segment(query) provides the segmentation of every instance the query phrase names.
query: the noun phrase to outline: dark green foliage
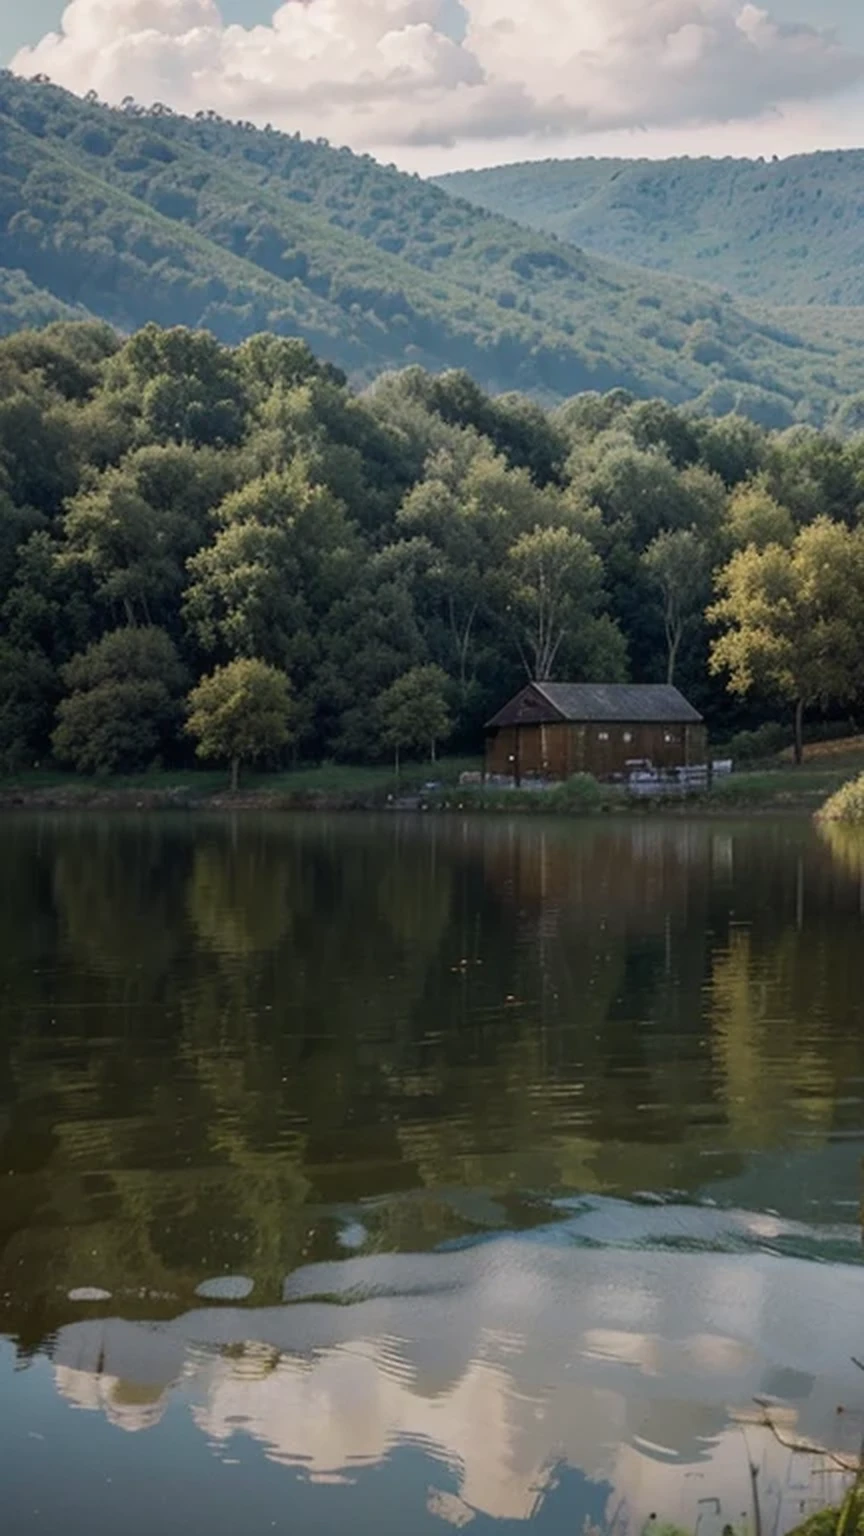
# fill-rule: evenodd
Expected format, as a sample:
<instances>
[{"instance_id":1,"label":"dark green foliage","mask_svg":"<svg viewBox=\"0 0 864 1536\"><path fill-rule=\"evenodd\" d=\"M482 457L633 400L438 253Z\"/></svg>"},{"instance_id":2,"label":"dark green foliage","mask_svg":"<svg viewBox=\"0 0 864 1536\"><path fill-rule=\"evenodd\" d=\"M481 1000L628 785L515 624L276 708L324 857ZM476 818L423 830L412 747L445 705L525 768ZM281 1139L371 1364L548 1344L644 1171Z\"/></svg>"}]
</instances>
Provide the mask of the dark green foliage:
<instances>
[{"instance_id":1,"label":"dark green foliage","mask_svg":"<svg viewBox=\"0 0 864 1536\"><path fill-rule=\"evenodd\" d=\"M724 749L735 762L754 763L771 759L791 744L793 737L792 729L777 722L767 722L752 730L741 731L732 736Z\"/></svg>"},{"instance_id":2,"label":"dark green foliage","mask_svg":"<svg viewBox=\"0 0 864 1536\"><path fill-rule=\"evenodd\" d=\"M345 151L206 117L194 120L134 107L114 112L51 86L3 75L0 86L0 320L0 332L53 318L95 315L129 333L147 324L204 328L231 345L264 330L292 339L293 356L259 363L269 388L279 367L287 389L321 376L302 343L360 383L405 364L452 372L435 405L444 418L483 432L512 465L528 467L540 482L557 479L562 468L557 424L542 424L522 392L548 403L584 391L624 387L635 396L697 401L705 412L743 411L768 428L829 419L840 396L864 394L864 336L858 326L812 330L794 315L750 314L724 295L678 277L629 269L475 207L433 185ZM189 371L173 370L170 388L158 368L144 379L143 418L162 442L182 433L195 442L228 442L237 434L237 398L218 395L218 379L205 382L203 399L190 385ZM666 443L662 422L645 419L639 446L663 441L677 464L687 442ZM483 401L469 374L485 389L520 391L520 400ZM777 291L773 265L759 256L757 266ZM715 224L735 239L725 211ZM523 211L518 197L503 212Z\"/></svg>"},{"instance_id":3,"label":"dark green foliage","mask_svg":"<svg viewBox=\"0 0 864 1536\"><path fill-rule=\"evenodd\" d=\"M579 811L584 811L598 808L603 798L603 793L597 780L591 774L582 773L572 775L569 779L551 791L551 800L555 809Z\"/></svg>"},{"instance_id":4,"label":"dark green foliage","mask_svg":"<svg viewBox=\"0 0 864 1536\"><path fill-rule=\"evenodd\" d=\"M30 766L47 750L54 710L60 694L60 682L48 659L38 650L20 648L0 638L0 772L11 772Z\"/></svg>"},{"instance_id":5,"label":"dark green foliage","mask_svg":"<svg viewBox=\"0 0 864 1536\"><path fill-rule=\"evenodd\" d=\"M436 738L476 753L485 722L530 672L563 680L656 682L673 673L720 738L759 725L768 698L732 702L708 664L712 632L705 616L719 573L735 551L810 527L829 509L832 527L848 533L860 526L864 492L863 442L801 427L773 436L739 417L709 422L658 401L636 402L625 392L576 398L550 414L523 396L491 397L462 369L435 376L415 365L358 394L300 340L260 335L229 349L205 333L145 327L125 341L98 324L60 324L0 340L0 762L8 769L45 761L53 753L82 771L141 770L156 761L188 764L193 750L182 728L182 696L200 679L241 661L277 670L291 692L290 734L272 747L275 765L292 758L383 761L397 748L427 756Z\"/></svg>"},{"instance_id":6,"label":"dark green foliage","mask_svg":"<svg viewBox=\"0 0 864 1536\"><path fill-rule=\"evenodd\" d=\"M112 773L142 769L158 759L175 734L179 720L179 702L186 676L169 636L158 628L126 628L109 633L63 668L63 680L68 692L58 709L58 724L52 739L56 757L83 773Z\"/></svg>"}]
</instances>

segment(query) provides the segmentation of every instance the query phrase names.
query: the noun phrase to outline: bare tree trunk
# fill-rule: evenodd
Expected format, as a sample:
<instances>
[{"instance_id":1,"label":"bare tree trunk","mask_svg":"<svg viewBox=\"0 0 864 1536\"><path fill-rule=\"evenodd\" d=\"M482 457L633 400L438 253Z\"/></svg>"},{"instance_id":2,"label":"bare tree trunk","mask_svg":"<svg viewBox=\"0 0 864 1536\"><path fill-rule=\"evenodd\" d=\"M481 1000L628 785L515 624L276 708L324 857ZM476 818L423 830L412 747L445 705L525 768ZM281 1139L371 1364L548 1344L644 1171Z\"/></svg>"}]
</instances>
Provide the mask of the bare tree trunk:
<instances>
[{"instance_id":1,"label":"bare tree trunk","mask_svg":"<svg viewBox=\"0 0 864 1536\"><path fill-rule=\"evenodd\" d=\"M462 627L457 623L454 604L451 597L448 603L451 632L458 656L460 689L463 700L467 689L468 657L473 629L478 607L476 602L472 607Z\"/></svg>"},{"instance_id":2,"label":"bare tree trunk","mask_svg":"<svg viewBox=\"0 0 864 1536\"><path fill-rule=\"evenodd\" d=\"M803 736L804 700L799 698L796 702L795 709L795 730L794 755L796 766L800 767L803 761Z\"/></svg>"},{"instance_id":3,"label":"bare tree trunk","mask_svg":"<svg viewBox=\"0 0 864 1536\"><path fill-rule=\"evenodd\" d=\"M395 775L398 780L400 772L400 749L398 745L395 748Z\"/></svg>"},{"instance_id":4,"label":"bare tree trunk","mask_svg":"<svg viewBox=\"0 0 864 1536\"><path fill-rule=\"evenodd\" d=\"M232 793L237 792L239 785L240 758L235 756L231 759L230 770L230 786Z\"/></svg>"},{"instance_id":5,"label":"bare tree trunk","mask_svg":"<svg viewBox=\"0 0 864 1536\"><path fill-rule=\"evenodd\" d=\"M680 626L676 628L668 627L667 632L668 655L667 670L667 684L673 685L676 671L678 655L682 637L682 630Z\"/></svg>"},{"instance_id":6,"label":"bare tree trunk","mask_svg":"<svg viewBox=\"0 0 864 1536\"><path fill-rule=\"evenodd\" d=\"M536 667L532 668L529 658L523 645L520 637L517 632L514 636L522 664L525 670L526 676L529 681L533 681L538 680L536 674Z\"/></svg>"},{"instance_id":7,"label":"bare tree trunk","mask_svg":"<svg viewBox=\"0 0 864 1536\"><path fill-rule=\"evenodd\" d=\"M430 744L430 761L434 764L436 761L437 756L436 749L436 740L433 738Z\"/></svg>"}]
</instances>

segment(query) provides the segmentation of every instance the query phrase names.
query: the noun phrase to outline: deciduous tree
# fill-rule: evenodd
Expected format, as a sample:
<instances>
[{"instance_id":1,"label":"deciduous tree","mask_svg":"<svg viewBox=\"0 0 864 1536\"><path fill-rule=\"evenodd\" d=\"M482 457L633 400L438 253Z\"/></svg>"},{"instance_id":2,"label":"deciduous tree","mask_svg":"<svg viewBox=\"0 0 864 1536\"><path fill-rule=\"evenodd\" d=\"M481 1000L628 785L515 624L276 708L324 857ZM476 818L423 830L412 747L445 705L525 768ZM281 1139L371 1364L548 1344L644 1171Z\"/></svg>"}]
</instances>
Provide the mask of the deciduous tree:
<instances>
[{"instance_id":1,"label":"deciduous tree","mask_svg":"<svg viewBox=\"0 0 864 1536\"><path fill-rule=\"evenodd\" d=\"M594 615L599 604L602 587L602 562L583 535L565 527L537 528L517 540L509 552L508 581L516 641L529 680L546 681L553 677L557 659L565 643L585 621Z\"/></svg>"},{"instance_id":2,"label":"deciduous tree","mask_svg":"<svg viewBox=\"0 0 864 1536\"><path fill-rule=\"evenodd\" d=\"M448 680L446 673L435 665L417 666L399 678L378 698L377 709L382 743L394 751L396 772L399 772L401 752L428 748L431 759L435 760L437 744L446 739L452 728L447 702Z\"/></svg>"},{"instance_id":3,"label":"deciduous tree","mask_svg":"<svg viewBox=\"0 0 864 1536\"><path fill-rule=\"evenodd\" d=\"M743 548L751 544L762 550L772 543L790 547L795 537L795 526L790 512L774 498L764 478L740 484L730 498L725 517L725 533L734 548Z\"/></svg>"},{"instance_id":4,"label":"deciduous tree","mask_svg":"<svg viewBox=\"0 0 864 1536\"><path fill-rule=\"evenodd\" d=\"M108 773L137 770L148 766L170 747L177 726L185 673L170 638L162 629L149 627L115 630L68 663L61 673L69 695L59 704L52 741L55 755L82 773Z\"/></svg>"},{"instance_id":5,"label":"deciduous tree","mask_svg":"<svg viewBox=\"0 0 864 1536\"><path fill-rule=\"evenodd\" d=\"M231 791L238 789L240 765L276 752L290 742L292 705L290 682L284 673L257 658L238 658L202 679L189 695L186 730L196 741L197 755L203 759L228 761L230 768Z\"/></svg>"},{"instance_id":6,"label":"deciduous tree","mask_svg":"<svg viewBox=\"0 0 864 1536\"><path fill-rule=\"evenodd\" d=\"M712 647L711 671L728 673L730 690L743 696L756 688L794 706L796 762L801 763L803 752L803 719L807 708L853 698L861 684L861 659L864 646L864 530L852 530L822 517L800 531L790 548L772 543L762 550L751 544L736 553L718 578L719 598L709 616L724 630Z\"/></svg>"},{"instance_id":7,"label":"deciduous tree","mask_svg":"<svg viewBox=\"0 0 864 1536\"><path fill-rule=\"evenodd\" d=\"M682 640L689 620L701 611L708 589L709 564L706 546L693 530L678 529L659 534L649 546L642 559L653 583L660 594L667 648L667 683L673 684Z\"/></svg>"}]
</instances>

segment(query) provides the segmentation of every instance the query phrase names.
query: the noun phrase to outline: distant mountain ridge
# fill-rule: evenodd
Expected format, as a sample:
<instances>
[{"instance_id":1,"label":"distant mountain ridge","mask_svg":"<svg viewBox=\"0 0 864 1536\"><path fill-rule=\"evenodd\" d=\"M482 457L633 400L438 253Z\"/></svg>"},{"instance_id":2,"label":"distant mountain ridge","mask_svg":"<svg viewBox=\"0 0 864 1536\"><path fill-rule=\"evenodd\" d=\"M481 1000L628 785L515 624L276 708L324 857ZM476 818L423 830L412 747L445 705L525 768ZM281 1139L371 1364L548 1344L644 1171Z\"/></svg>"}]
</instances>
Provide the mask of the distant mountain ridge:
<instances>
[{"instance_id":1,"label":"distant mountain ridge","mask_svg":"<svg viewBox=\"0 0 864 1536\"><path fill-rule=\"evenodd\" d=\"M191 121L162 108L111 110L42 82L27 82L0 74L0 332L74 312L93 314L128 332L149 320L209 328L223 341L236 342L260 329L297 335L359 382L405 364L468 369L488 390L523 390L549 402L589 389L622 388L719 413L738 408L768 426L830 419L840 398L864 391L864 332L801 334L792 315L744 308L702 285L622 266L455 198L441 188L342 149L203 115Z\"/></svg>"},{"instance_id":2,"label":"distant mountain ridge","mask_svg":"<svg viewBox=\"0 0 864 1536\"><path fill-rule=\"evenodd\" d=\"M807 154L782 160L700 159L645 160L585 159L519 163L489 170L461 172L438 178L439 185L489 211L496 212L618 260L715 284L738 296L791 305L864 305L864 149Z\"/></svg>"}]
</instances>

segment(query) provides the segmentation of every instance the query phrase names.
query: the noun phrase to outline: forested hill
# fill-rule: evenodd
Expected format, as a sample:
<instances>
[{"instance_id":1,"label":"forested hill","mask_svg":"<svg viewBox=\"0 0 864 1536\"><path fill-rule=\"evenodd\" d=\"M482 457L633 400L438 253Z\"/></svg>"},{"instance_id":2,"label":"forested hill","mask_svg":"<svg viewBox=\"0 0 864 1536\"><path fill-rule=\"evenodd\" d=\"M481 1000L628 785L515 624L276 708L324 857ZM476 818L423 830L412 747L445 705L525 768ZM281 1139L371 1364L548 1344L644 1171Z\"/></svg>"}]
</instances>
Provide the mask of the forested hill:
<instances>
[{"instance_id":1,"label":"forested hill","mask_svg":"<svg viewBox=\"0 0 864 1536\"><path fill-rule=\"evenodd\" d=\"M603 159L583 159L514 164L490 170L470 171L440 178L439 185L479 206L617 259L715 284L738 296L763 298L775 304L856 306L864 304L864 207L864 150L813 153L783 160L675 159L662 162Z\"/></svg>"},{"instance_id":2,"label":"forested hill","mask_svg":"<svg viewBox=\"0 0 864 1536\"><path fill-rule=\"evenodd\" d=\"M264 329L300 337L359 383L405 363L466 368L491 391L523 390L551 403L583 390L624 386L639 395L691 402L716 415L736 408L770 427L832 419L841 398L864 390L864 337L846 327L836 339L820 330L803 337L788 319L748 315L710 289L617 265L451 197L437 187L345 150L207 117L188 121L159 108L112 111L39 82L22 82L7 73L0 78L0 269L0 332L75 312L132 331L147 321L207 328L228 344Z\"/></svg>"}]
</instances>

